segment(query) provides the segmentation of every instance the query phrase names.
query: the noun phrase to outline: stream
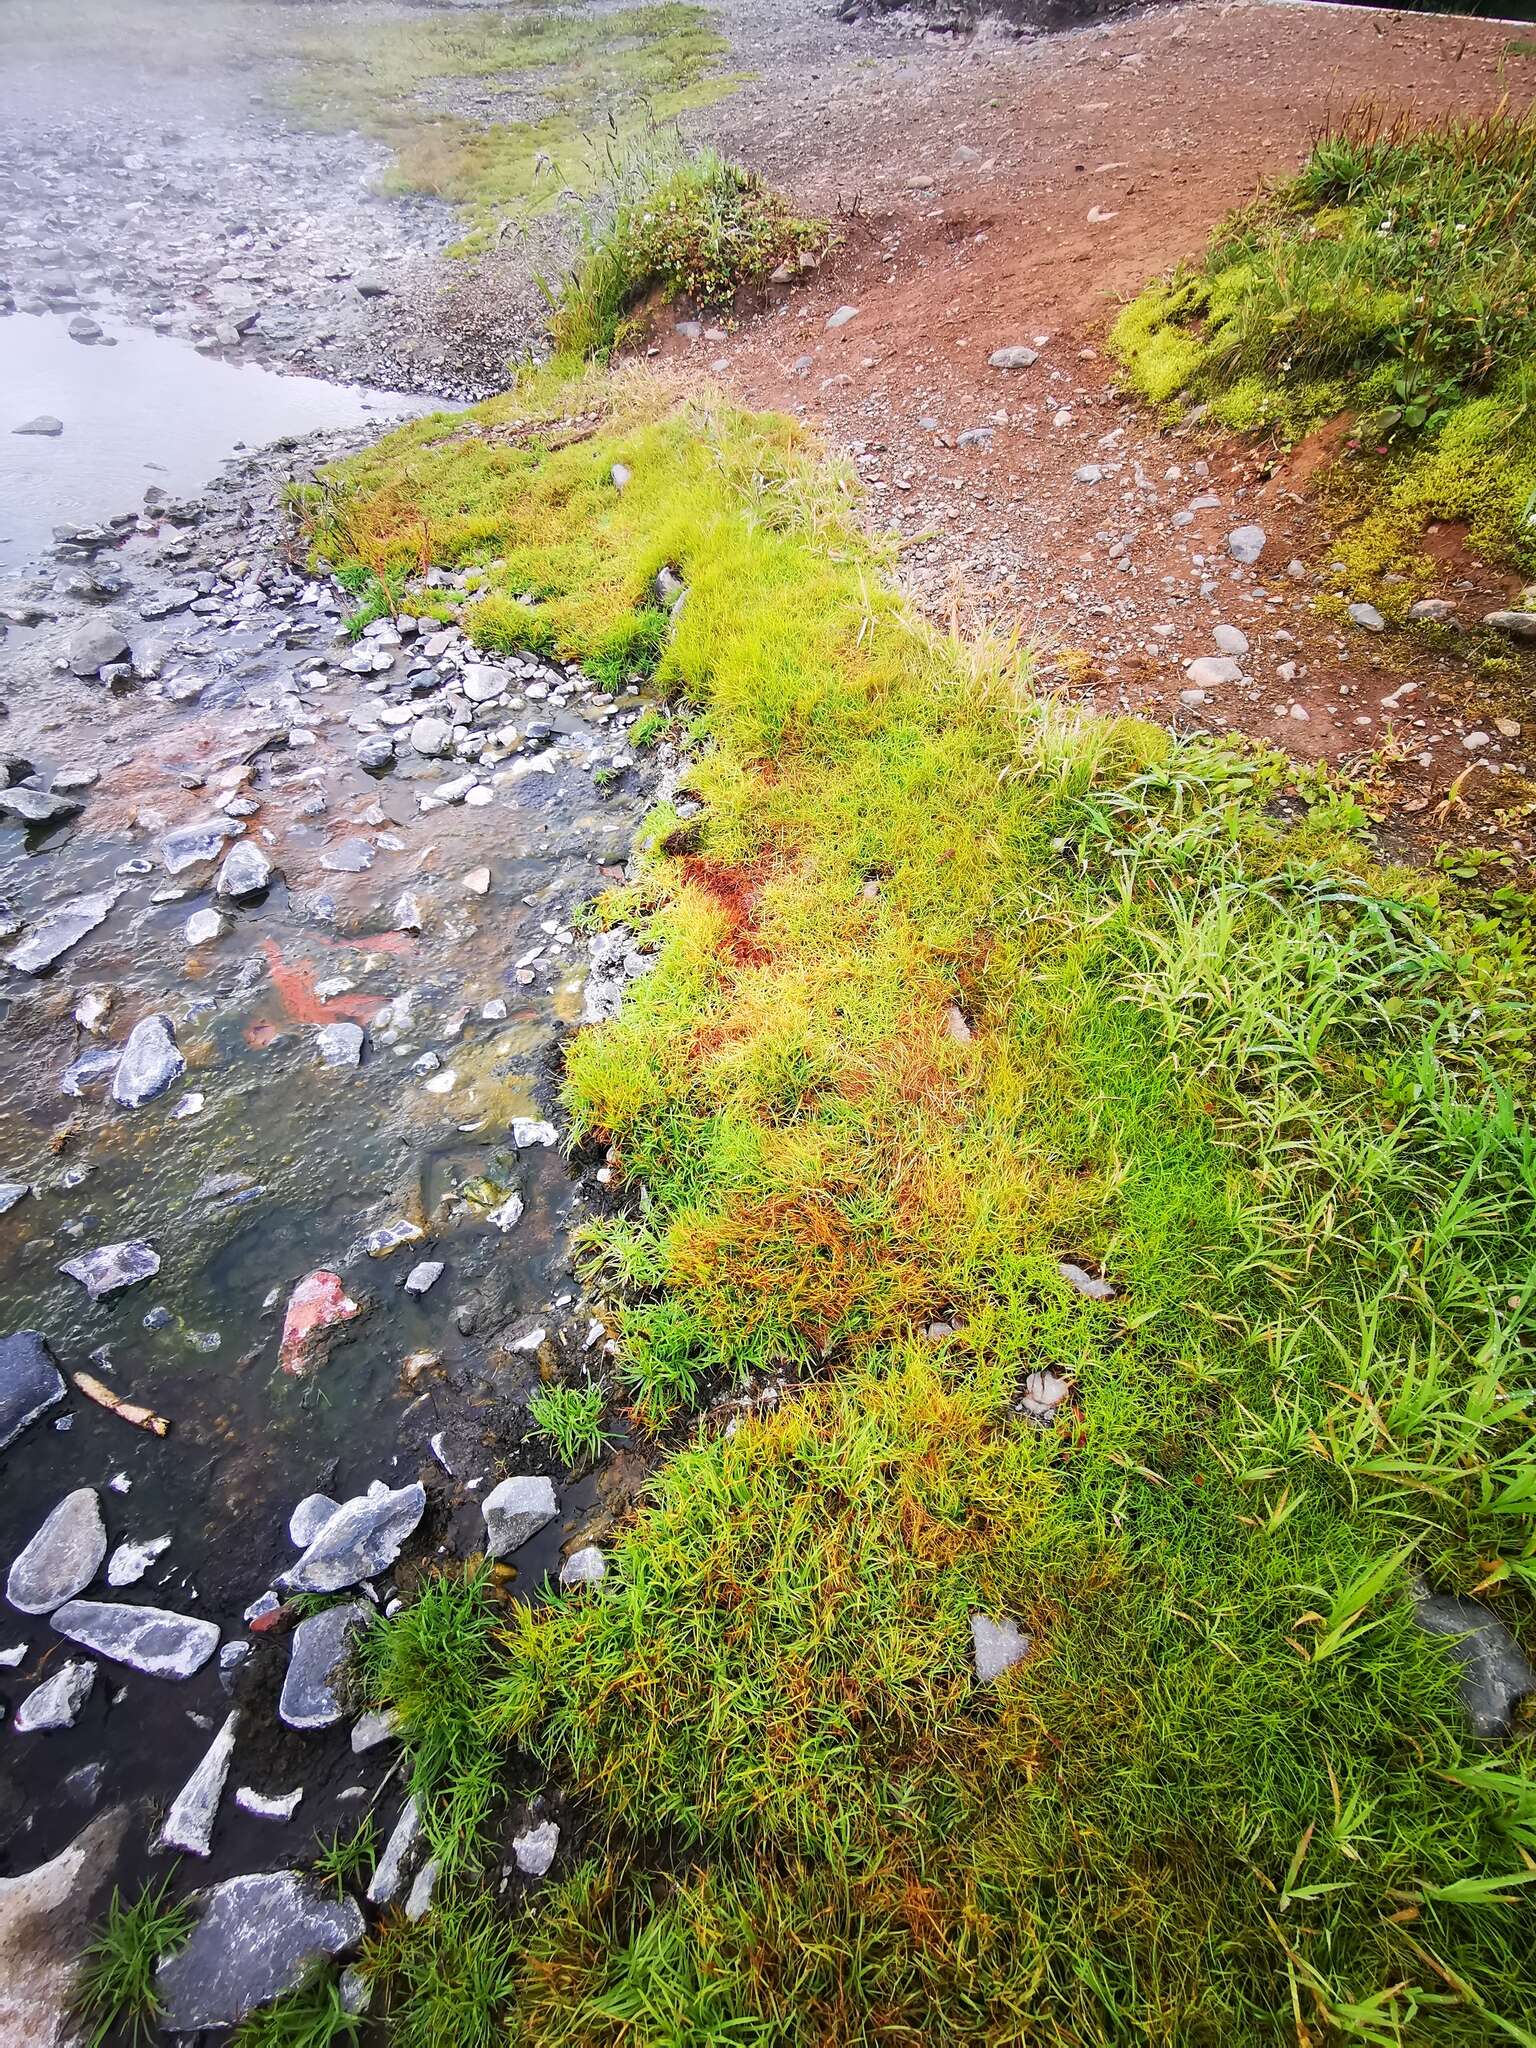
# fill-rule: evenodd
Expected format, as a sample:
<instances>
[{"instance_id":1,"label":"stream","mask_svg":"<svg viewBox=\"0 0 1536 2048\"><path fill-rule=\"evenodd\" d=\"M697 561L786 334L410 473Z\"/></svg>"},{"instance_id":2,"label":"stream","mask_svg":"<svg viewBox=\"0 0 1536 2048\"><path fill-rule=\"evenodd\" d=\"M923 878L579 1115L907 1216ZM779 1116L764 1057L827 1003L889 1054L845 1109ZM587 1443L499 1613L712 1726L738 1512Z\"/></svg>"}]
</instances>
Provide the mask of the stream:
<instances>
[{"instance_id":1,"label":"stream","mask_svg":"<svg viewBox=\"0 0 1536 2048\"><path fill-rule=\"evenodd\" d=\"M298 1556L289 1517L310 1494L343 1504L378 1486L425 1491L397 1564L358 1574L364 1598L387 1608L423 1566L485 1550L484 1493L508 1472L553 1477L559 1514L502 1559L516 1593L533 1595L571 1549L604 1528L611 1474L574 1482L528 1441L527 1394L552 1373L578 1376L605 1339L568 1264L569 1230L601 1187L564 1161L555 1105L562 1036L611 1007L644 958L580 931L581 908L621 875L655 775L625 744L641 700L532 657L483 660L454 626L383 621L348 639L343 593L308 569L283 498L288 483L425 401L225 364L177 340L114 324L115 347L71 340L59 315L0 318L0 377L14 422L51 414L64 432L0 439L4 720L0 740L0 1332L0 1425L19 1332L39 1333L64 1389L0 1451L0 1569L8 1568L67 1495L90 1488L105 1526L105 1557L64 1575L79 1598L213 1622L219 1648L188 1678L158 1676L64 1640L47 1611L0 1611L0 1881L56 1858L93 1816L129 1810L110 1879L129 1885L174 1867L154 1832L234 1711L233 1759L216 1799L206 1854L184 1856L174 1886L301 1866L316 1844L373 1812L385 1833L404 1797L396 1742L354 1752L344 1698L323 1726L291 1727L279 1707L298 1616L265 1596ZM315 1272L331 1273L357 1311L288 1372L278 1359L293 1291ZM72 1661L92 1667L89 1691L63 1725L28 1729L28 1702ZM97 1299L64 1266L112 1248L152 1272ZM142 1095L123 1048L147 1019L154 1087ZM258 848L263 885L230 894L224 862ZM84 907L81 935L49 961L56 921ZM101 1395L164 1419L162 1435L101 1404ZM287 1819L247 1810L300 1793ZM453 576L427 578L456 604Z\"/></svg>"}]
</instances>

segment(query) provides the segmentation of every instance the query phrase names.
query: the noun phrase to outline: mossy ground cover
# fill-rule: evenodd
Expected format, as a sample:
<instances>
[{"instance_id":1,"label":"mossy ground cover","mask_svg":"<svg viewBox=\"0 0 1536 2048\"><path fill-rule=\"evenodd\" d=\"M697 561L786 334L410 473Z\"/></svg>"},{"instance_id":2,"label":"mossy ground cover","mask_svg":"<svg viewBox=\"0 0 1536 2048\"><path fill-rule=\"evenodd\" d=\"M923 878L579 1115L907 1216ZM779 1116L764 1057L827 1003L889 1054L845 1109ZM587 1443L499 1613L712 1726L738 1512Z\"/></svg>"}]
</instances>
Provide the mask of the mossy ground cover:
<instances>
[{"instance_id":1,"label":"mossy ground cover","mask_svg":"<svg viewBox=\"0 0 1536 2048\"><path fill-rule=\"evenodd\" d=\"M654 673L696 749L702 827L657 814L641 879L602 902L661 948L619 1019L572 1042L565 1087L576 1132L607 1142L629 1200L581 1244L622 1336L608 1395L669 1447L599 1589L510 1607L483 1570L441 1577L369 1647L373 1695L399 1708L428 1832L446 1872L426 1924L388 1923L366 1961L400 2043L1251 2043L1536 2041L1536 1780L1529 1727L1492 1752L1470 1740L1445 1648L1413 1623L1411 1582L1478 1594L1530 1645L1536 1611L1536 1455L1530 1416L1536 1148L1527 1120L1532 929L1522 901L1479 912L1431 878L1381 870L1354 832L1360 809L1318 777L1299 800L1283 761L1039 702L1015 648L940 637L908 613L853 518L849 483L790 424L624 374L525 385L465 418L415 422L351 466L346 503L369 562L486 564L472 635L599 659L634 633L664 565L689 586ZM523 1909L480 1888L506 1791L554 1778L577 1802L580 1847ZM973 1675L970 1615L1014 1617L1034 1648L992 1687ZM1072 1388L1045 1428L1025 1411L1034 1372ZM1114 1299L1086 1299L1058 1269L1065 1259L1110 1278ZM712 1413L705 1392L734 1382L778 1396Z\"/></svg>"},{"instance_id":2,"label":"mossy ground cover","mask_svg":"<svg viewBox=\"0 0 1536 2048\"><path fill-rule=\"evenodd\" d=\"M1273 431L1290 441L1345 412L1353 416L1357 457L1345 489L1365 515L1341 551L1359 588L1391 616L1418 594L1413 580L1381 584L1382 571L1403 572L1405 553L1429 520L1463 522L1475 550L1524 574L1536 571L1536 121L1504 110L1482 120L1429 127L1384 120L1367 108L1321 139L1300 174L1222 226L1202 262L1146 289L1119 318L1114 336L1140 391L1158 405L1203 401L1218 422L1240 431Z\"/></svg>"}]
</instances>

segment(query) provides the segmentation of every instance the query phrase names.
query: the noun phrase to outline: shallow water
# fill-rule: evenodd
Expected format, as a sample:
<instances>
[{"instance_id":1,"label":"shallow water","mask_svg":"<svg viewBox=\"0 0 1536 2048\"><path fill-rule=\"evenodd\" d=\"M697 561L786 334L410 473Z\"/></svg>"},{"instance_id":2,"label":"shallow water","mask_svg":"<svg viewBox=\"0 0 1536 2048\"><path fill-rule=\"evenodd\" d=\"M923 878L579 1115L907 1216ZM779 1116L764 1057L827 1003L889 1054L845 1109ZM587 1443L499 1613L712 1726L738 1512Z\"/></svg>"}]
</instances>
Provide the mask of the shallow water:
<instances>
[{"instance_id":1,"label":"shallow water","mask_svg":"<svg viewBox=\"0 0 1536 2048\"><path fill-rule=\"evenodd\" d=\"M202 353L184 341L100 319L110 343L82 344L67 335L68 314L15 314L0 321L0 567L17 566L37 556L49 543L54 525L93 522L137 507L152 484L177 497L194 496L232 451L289 436L391 421L427 409L427 400L277 373ZM64 428L58 437L19 435L13 429L40 415L52 415Z\"/></svg>"}]
</instances>

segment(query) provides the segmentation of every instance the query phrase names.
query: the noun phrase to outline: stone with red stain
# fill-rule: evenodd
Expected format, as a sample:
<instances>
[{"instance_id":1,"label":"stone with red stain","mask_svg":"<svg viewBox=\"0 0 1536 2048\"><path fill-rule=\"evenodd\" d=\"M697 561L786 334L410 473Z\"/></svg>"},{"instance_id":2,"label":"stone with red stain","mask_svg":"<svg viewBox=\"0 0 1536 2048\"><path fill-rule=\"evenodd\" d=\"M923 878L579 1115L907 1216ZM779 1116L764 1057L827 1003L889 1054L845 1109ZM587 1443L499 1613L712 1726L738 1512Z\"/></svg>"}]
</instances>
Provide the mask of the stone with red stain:
<instances>
[{"instance_id":1,"label":"stone with red stain","mask_svg":"<svg viewBox=\"0 0 1536 2048\"><path fill-rule=\"evenodd\" d=\"M328 1331L362 1313L360 1304L348 1296L339 1274L323 1269L307 1274L296 1287L286 1308L279 1362L284 1371L300 1375L322 1362L322 1339Z\"/></svg>"}]
</instances>

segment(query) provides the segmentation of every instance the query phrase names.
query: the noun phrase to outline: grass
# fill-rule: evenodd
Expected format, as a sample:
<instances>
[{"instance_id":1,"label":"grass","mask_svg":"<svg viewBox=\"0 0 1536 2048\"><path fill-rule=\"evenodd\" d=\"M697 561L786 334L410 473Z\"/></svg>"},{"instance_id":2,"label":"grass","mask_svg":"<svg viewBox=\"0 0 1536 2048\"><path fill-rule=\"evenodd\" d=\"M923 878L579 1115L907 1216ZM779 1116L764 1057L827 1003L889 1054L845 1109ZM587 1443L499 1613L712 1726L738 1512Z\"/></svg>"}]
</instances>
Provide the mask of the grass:
<instances>
[{"instance_id":1,"label":"grass","mask_svg":"<svg viewBox=\"0 0 1536 2048\"><path fill-rule=\"evenodd\" d=\"M764 283L781 265L792 265L825 239L825 225L796 217L783 199L757 175L707 149L683 163L669 165L650 149L634 152L620 167L601 224L587 227L579 260L555 300L551 335L558 354L573 361L606 359L628 333L635 309L653 296L703 309L727 306L741 287Z\"/></svg>"},{"instance_id":2,"label":"grass","mask_svg":"<svg viewBox=\"0 0 1536 2048\"><path fill-rule=\"evenodd\" d=\"M524 223L558 205L592 195L607 182L611 152L733 92L742 81L718 69L727 47L706 8L676 0L596 11L527 0L492 12L442 9L372 24L364 34L301 36L296 47L301 68L286 90L295 112L315 126L356 129L387 143L395 156L385 189L426 194L465 208L469 226L461 253L482 251L506 223ZM516 117L484 121L447 111L450 83L484 81Z\"/></svg>"},{"instance_id":3,"label":"grass","mask_svg":"<svg viewBox=\"0 0 1536 2048\"><path fill-rule=\"evenodd\" d=\"M362 2039L362 2019L344 2008L338 1986L322 1974L247 2018L231 2035L232 2048L335 2048L338 2043L350 2048Z\"/></svg>"},{"instance_id":4,"label":"grass","mask_svg":"<svg viewBox=\"0 0 1536 2048\"><path fill-rule=\"evenodd\" d=\"M350 1833L337 1832L327 1841L316 1840L316 1853L311 1866L316 1879L342 1896L351 1888L364 1886L372 1875L379 1851L376 1825L372 1815L368 1813Z\"/></svg>"},{"instance_id":5,"label":"grass","mask_svg":"<svg viewBox=\"0 0 1536 2048\"><path fill-rule=\"evenodd\" d=\"M606 1404L602 1388L589 1383L579 1387L552 1384L532 1394L528 1407L536 1430L550 1442L568 1469L595 1461L612 1440L601 1424Z\"/></svg>"},{"instance_id":6,"label":"grass","mask_svg":"<svg viewBox=\"0 0 1536 2048\"><path fill-rule=\"evenodd\" d=\"M188 1902L171 1902L168 1895L174 1873L169 1873L156 1885L145 1884L134 1899L128 1901L115 1887L105 1919L82 1956L75 2003L94 2048L110 2039L134 2044L149 2043L157 2037L159 2003L153 1979L159 1962L183 1943L192 1929L193 1913Z\"/></svg>"},{"instance_id":7,"label":"grass","mask_svg":"<svg viewBox=\"0 0 1536 2048\"><path fill-rule=\"evenodd\" d=\"M1342 413L1350 413L1373 511L1354 543L1360 576L1376 576L1431 519L1466 522L1474 548L1521 571L1536 570L1536 358L1531 338L1536 296L1536 117L1504 108L1487 117L1425 126L1365 106L1320 139L1299 175L1219 229L1203 262L1147 289L1124 310L1115 336L1140 391L1159 405L1201 400L1223 425L1295 438ZM1384 609L1400 611L1417 591L1386 587Z\"/></svg>"},{"instance_id":8,"label":"grass","mask_svg":"<svg viewBox=\"0 0 1536 2048\"><path fill-rule=\"evenodd\" d=\"M349 467L352 517L377 561L405 560L424 514L446 562L487 567L472 636L588 657L643 609L663 564L689 586L654 679L696 736L701 822L657 810L641 879L600 905L660 950L619 1019L572 1041L565 1089L576 1132L608 1144L631 1201L584 1232L581 1253L620 1330L613 1390L674 1442L597 1588L508 1607L486 1576L437 1580L367 1647L456 1851L440 1914L378 1942L370 1967L406 2042L823 2044L960 2040L1179 2044L1531 2042L1536 1785L1529 1729L1495 1753L1469 1738L1445 1649L1413 1624L1411 1582L1478 1594L1530 1646L1536 1629L1531 1323L1536 1264L1531 905L1378 865L1349 792L1260 751L1074 715L1034 696L1017 647L937 635L906 611L853 517L850 484L791 424L621 374L535 379L463 420L416 422ZM564 1782L588 1817L580 1868L505 1917L476 1888L509 1770ZM1035 1648L992 1688L974 1680L970 1615L1014 1616ZM1049 1369L1072 1389L1053 1428L1022 1412L1027 1375ZM1109 1277L1113 1300L1084 1300L1057 1269L1069 1259ZM685 1417L717 1385L752 1394L731 1416Z\"/></svg>"}]
</instances>

